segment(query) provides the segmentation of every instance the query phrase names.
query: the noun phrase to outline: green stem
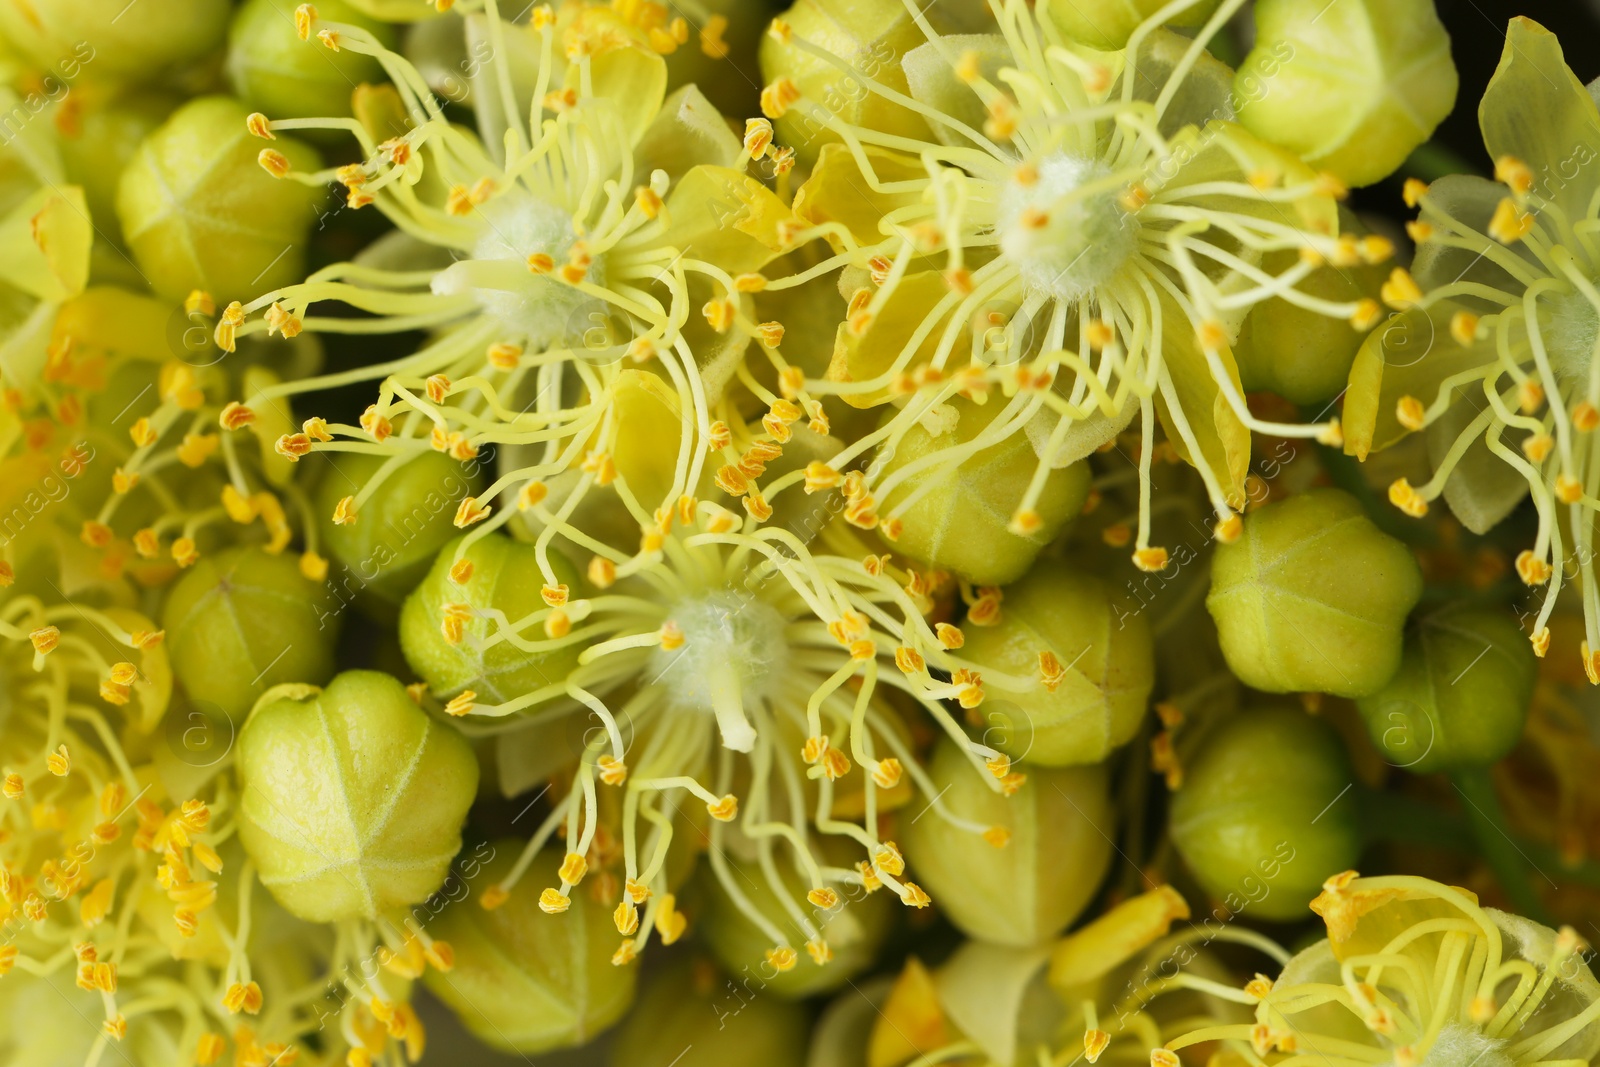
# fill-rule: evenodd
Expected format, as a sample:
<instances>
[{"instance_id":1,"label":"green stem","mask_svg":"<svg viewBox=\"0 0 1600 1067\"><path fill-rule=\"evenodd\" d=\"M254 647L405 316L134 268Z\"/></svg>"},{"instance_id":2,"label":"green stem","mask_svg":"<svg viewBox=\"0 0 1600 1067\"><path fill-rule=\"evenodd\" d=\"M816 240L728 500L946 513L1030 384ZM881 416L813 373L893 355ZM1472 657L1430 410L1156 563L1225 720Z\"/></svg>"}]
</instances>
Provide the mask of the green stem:
<instances>
[{"instance_id":1,"label":"green stem","mask_svg":"<svg viewBox=\"0 0 1600 1067\"><path fill-rule=\"evenodd\" d=\"M1527 877L1531 862L1510 835L1503 812L1487 768L1454 771L1448 776L1462 800L1465 814L1476 838L1478 847L1516 910L1524 916L1549 926L1554 924Z\"/></svg>"}]
</instances>

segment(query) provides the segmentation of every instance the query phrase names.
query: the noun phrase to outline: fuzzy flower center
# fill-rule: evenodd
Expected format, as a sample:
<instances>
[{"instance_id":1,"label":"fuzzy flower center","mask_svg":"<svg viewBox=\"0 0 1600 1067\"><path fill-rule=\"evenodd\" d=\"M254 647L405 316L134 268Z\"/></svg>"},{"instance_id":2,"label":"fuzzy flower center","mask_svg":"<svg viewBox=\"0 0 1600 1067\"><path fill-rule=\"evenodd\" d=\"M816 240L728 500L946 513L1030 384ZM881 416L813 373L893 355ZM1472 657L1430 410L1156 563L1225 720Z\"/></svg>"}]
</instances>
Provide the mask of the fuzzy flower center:
<instances>
[{"instance_id":1,"label":"fuzzy flower center","mask_svg":"<svg viewBox=\"0 0 1600 1067\"><path fill-rule=\"evenodd\" d=\"M748 751L754 746L755 732L744 709L749 704L770 700L778 695L788 677L789 649L785 634L786 620L776 608L758 599L723 590L678 601L667 616L683 634L683 644L675 649L658 648L653 654L651 668L678 707L707 709L716 713L724 744L737 751Z\"/></svg>"},{"instance_id":2,"label":"fuzzy flower center","mask_svg":"<svg viewBox=\"0 0 1600 1067\"><path fill-rule=\"evenodd\" d=\"M590 314L598 314L604 322L605 302L547 272L543 274L530 268L530 257L544 255L556 268L569 261L578 238L571 214L518 188L499 196L479 207L486 226L469 259L459 261L437 275L431 285L436 296L470 292L487 314L513 334L527 338L530 344L550 347L580 336L593 325ZM606 266L599 256L587 265L585 280L604 287Z\"/></svg>"},{"instance_id":3,"label":"fuzzy flower center","mask_svg":"<svg viewBox=\"0 0 1600 1067\"><path fill-rule=\"evenodd\" d=\"M1048 155L1028 173L1008 178L999 197L997 222L1002 252L1020 267L1024 283L1031 291L1071 302L1104 283L1134 252L1137 225L1117 200L1117 190L1104 180L1110 171L1096 160L1060 152Z\"/></svg>"}]
</instances>

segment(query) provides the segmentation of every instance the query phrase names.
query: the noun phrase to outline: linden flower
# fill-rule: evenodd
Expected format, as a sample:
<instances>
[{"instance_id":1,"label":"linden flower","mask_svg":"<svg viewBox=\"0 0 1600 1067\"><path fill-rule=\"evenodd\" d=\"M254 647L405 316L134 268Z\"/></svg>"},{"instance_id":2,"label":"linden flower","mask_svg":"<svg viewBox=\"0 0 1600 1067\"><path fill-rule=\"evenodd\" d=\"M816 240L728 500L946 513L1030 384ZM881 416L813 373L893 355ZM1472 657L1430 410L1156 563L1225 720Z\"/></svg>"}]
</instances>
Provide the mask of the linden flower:
<instances>
[{"instance_id":1,"label":"linden flower","mask_svg":"<svg viewBox=\"0 0 1600 1067\"><path fill-rule=\"evenodd\" d=\"M277 968L253 972L250 950L250 875L218 852L231 835L232 795L226 779L214 779L181 804L169 796L186 779L150 759L151 735L166 713L172 681L162 632L128 608L45 602L32 595L12 594L0 607L0 677L7 695L0 718L0 910L7 934L0 954L0 983L24 986L3 994L27 1002L30 982L54 985L51 1000L89 994L70 1030L78 1033L88 1012L103 1009L104 1023L81 1053L86 1063L102 1062L106 1043L129 1040L137 1056L159 1051L161 1062L212 1062L200 1054L211 1028L228 1029L231 1013L262 1013L261 986ZM305 1026L286 1011L269 1011L258 1020L264 1032L292 1041Z\"/></svg>"},{"instance_id":2,"label":"linden flower","mask_svg":"<svg viewBox=\"0 0 1600 1067\"><path fill-rule=\"evenodd\" d=\"M892 693L923 707L993 791L1010 795L1024 782L1003 754L968 737L944 701L977 709L987 690L1025 692L1050 683L1051 678L982 675L958 654L964 635L953 625L928 622L938 577L900 568L871 552L848 525L832 521L810 548L786 526L739 519L721 507L687 498L631 556L586 535L537 503L531 510L545 531L536 545L495 549L476 530L443 554L403 615L402 645L425 679L446 645L457 646L483 678L439 693L451 714L494 719L531 711L530 722L508 721L489 732L528 729L583 708L595 720L571 790L557 802L516 866L484 903L503 901L545 843L564 830L567 861L540 903L550 913L565 911L601 834L621 838L625 882L615 921L627 940L613 962L630 962L655 929L668 944L684 930L664 867L675 813L693 796L713 816L708 839L712 871L736 907L769 938L774 965L785 971L797 960L788 930L799 930L818 965L832 957L820 927L847 887L887 888L909 906L925 907L929 895L904 876L910 859L881 835L878 813L907 803L912 789L925 795L933 817L1003 848L1006 836L951 809L910 746ZM540 603L522 595L557 552L548 546L554 535L597 554L587 573L594 595L566 584L544 587ZM759 857L765 893L781 903L784 914L764 915L730 869L731 854ZM624 793L621 834L604 829L598 782ZM478 567L492 566L485 591L432 609ZM863 858L852 869L828 864L824 845L851 844ZM796 471L768 484L775 508L804 474ZM776 858L801 875L799 894L777 874ZM521 678L522 690L497 700L482 697Z\"/></svg>"},{"instance_id":3,"label":"linden flower","mask_svg":"<svg viewBox=\"0 0 1600 1067\"><path fill-rule=\"evenodd\" d=\"M1592 237L1599 188L1588 165L1600 154L1600 115L1590 94L1566 66L1557 38L1529 19L1512 19L1503 56L1478 110L1486 147L1495 161L1495 181L1460 175L1406 186L1407 201L1422 210L1409 229L1418 242L1414 281L1398 272L1391 281L1392 293L1414 306L1399 321L1369 338L1353 366L1345 406L1346 450L1360 457L1392 444L1408 432L1424 431L1434 474L1420 487L1401 479L1390 487L1390 500L1409 514L1420 517L1440 494L1467 528L1484 533L1530 495L1540 520L1534 542L1516 561L1518 574L1529 586L1545 586L1542 605L1531 627L1533 648L1542 657L1550 645L1549 621L1564 581L1577 581L1585 612L1582 660L1590 682L1600 684L1600 590L1594 574L1594 520L1600 416L1600 288L1600 257Z\"/></svg>"},{"instance_id":4,"label":"linden flower","mask_svg":"<svg viewBox=\"0 0 1600 1067\"><path fill-rule=\"evenodd\" d=\"M758 327L747 315L748 295L765 285L758 271L782 250L776 231L789 214L773 193L742 172L748 161L772 151L769 129L741 145L699 95L684 91L663 111L667 75L663 58L643 44L648 36L604 7L536 8L531 28L502 19L493 7L468 17L466 30L489 54L473 82L480 136L454 125L415 67L357 27L320 20L308 4L298 10L302 38L378 57L394 82L366 96L365 113L394 136L379 142L369 127L349 120L252 118L252 129L269 142L278 130L335 129L357 137L365 161L312 175L287 171L268 145L261 156L269 171L313 185L341 182L353 209L374 204L404 235L387 244L407 269L357 262L335 264L297 284L225 310L216 331L223 348L252 333L437 331L421 352L393 362L247 393L249 410L276 397L380 379L380 395L356 426L322 424L284 435L276 447L291 460L323 449L374 452L393 459L341 508L338 522L357 521L362 505L405 457L432 448L466 462L490 445L532 445L545 462L507 475L494 491L548 475L588 449L595 430L611 426L606 396L622 361L656 362L702 442L710 437L711 412ZM695 487L702 464L697 453L662 498L639 501L645 515ZM322 302L337 302L369 314L361 317L307 317Z\"/></svg>"},{"instance_id":5,"label":"linden flower","mask_svg":"<svg viewBox=\"0 0 1600 1067\"><path fill-rule=\"evenodd\" d=\"M1582 1065L1600 1051L1600 988L1583 959L1584 945L1569 927L1558 932L1518 916L1480 906L1472 893L1414 876L1361 878L1352 871L1332 877L1311 906L1325 921L1329 937L1294 956L1271 985L1260 979L1252 984L1257 1006L1255 1024L1197 1028L1150 1054L1153 1067L1176 1067L1177 1051L1201 1042L1223 1041L1250 1063L1341 1062L1423 1067L1465 1064L1499 1067L1539 1064Z\"/></svg>"},{"instance_id":6,"label":"linden flower","mask_svg":"<svg viewBox=\"0 0 1600 1067\"><path fill-rule=\"evenodd\" d=\"M84 414L53 429L42 411L29 413L22 450L33 454L60 437L67 453L57 473L69 482L63 513L78 523L71 532L98 555L107 576L129 572L145 584L165 583L196 561L204 549L223 541L252 539L242 528L249 526L268 552L281 553L292 541L291 508L303 521L310 513L289 461L273 451L272 442L291 426L287 401L246 410L225 398L239 389L278 381L278 373L302 372L321 358L314 344L253 343L226 364L207 343L191 358L174 359L167 335L173 311L157 299L109 287L93 287L60 308L51 331L51 364L45 381L59 381L66 398ZM204 322L213 305L207 293L195 292L185 306L191 322ZM308 558L315 558L315 532L307 522Z\"/></svg>"},{"instance_id":7,"label":"linden flower","mask_svg":"<svg viewBox=\"0 0 1600 1067\"><path fill-rule=\"evenodd\" d=\"M26 402L45 401L58 420L69 423L83 414L68 404L52 385L51 329L59 305L82 292L87 283L93 234L83 188L67 184L51 118L41 115L13 132L8 126L4 144L0 146L0 308L0 382L4 382L6 406L16 411ZM8 87L0 86L0 112L25 114L15 93Z\"/></svg>"},{"instance_id":8,"label":"linden flower","mask_svg":"<svg viewBox=\"0 0 1600 1067\"><path fill-rule=\"evenodd\" d=\"M1161 886L1115 906L1072 933L1040 949L1014 949L969 942L931 975L914 956L873 1010L822 1021L815 1040L818 1047L868 1047L868 1063L930 1065L947 1062L998 1067L1037 1063L1144 1063L1166 1037L1175 1036L1200 1023L1225 1023L1244 1019L1255 998L1231 985L1213 950L1214 943L1242 946L1267 955L1281 966L1290 956L1264 936L1230 923L1191 922L1188 905L1171 886Z\"/></svg>"},{"instance_id":9,"label":"linden flower","mask_svg":"<svg viewBox=\"0 0 1600 1067\"><path fill-rule=\"evenodd\" d=\"M1066 41L1023 0L998 6L999 34L938 37L914 3L906 5L929 41L905 55L910 97L851 70L864 88L920 114L934 133L929 139L889 134L845 122L780 77L762 95L769 116L795 111L836 135L795 200L796 215L812 225L794 237L824 236L838 255L778 288L841 266L850 308L825 379L804 382L804 396L835 394L858 406L895 403L882 426L842 451L835 464L894 446L918 422L930 433L948 432L951 400L959 395L1001 406L985 432L894 472L868 476L867 493L880 502L901 482L959 465L976 450L1025 432L1038 466L1012 517L1012 532L1034 531L1048 474L1107 444L1136 418L1151 445L1159 421L1173 447L1197 467L1224 534L1236 533L1235 513L1244 507L1251 430L1283 437L1337 439L1338 426L1265 422L1249 412L1229 346L1250 307L1273 296L1365 329L1378 317L1374 301L1330 302L1295 288L1319 265L1381 261L1391 252L1387 241L1337 237L1339 184L1231 123L1230 72L1203 48L1242 1L1224 3L1192 42L1159 29L1160 22L1193 4L1171 3L1140 26L1121 53L1091 53ZM1149 447L1140 451L1141 503L1134 558L1146 570L1165 566L1165 551L1150 544ZM770 32L791 47L844 69L840 60L778 20ZM893 540L917 492L888 508L862 514ZM1261 267L1274 252L1294 257L1282 274Z\"/></svg>"}]
</instances>

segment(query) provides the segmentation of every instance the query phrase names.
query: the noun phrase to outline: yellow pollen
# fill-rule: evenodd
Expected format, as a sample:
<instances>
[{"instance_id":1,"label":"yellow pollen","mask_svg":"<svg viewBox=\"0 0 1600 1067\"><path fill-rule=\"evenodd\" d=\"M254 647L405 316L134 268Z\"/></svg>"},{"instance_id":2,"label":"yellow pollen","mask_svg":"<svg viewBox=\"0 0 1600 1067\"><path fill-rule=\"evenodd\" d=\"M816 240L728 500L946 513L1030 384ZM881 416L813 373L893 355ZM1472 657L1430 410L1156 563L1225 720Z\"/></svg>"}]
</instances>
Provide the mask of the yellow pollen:
<instances>
[{"instance_id":1,"label":"yellow pollen","mask_svg":"<svg viewBox=\"0 0 1600 1067\"><path fill-rule=\"evenodd\" d=\"M808 901L818 908L825 910L831 910L840 903L840 898L836 891L826 887L821 887L811 890L807 895Z\"/></svg>"},{"instance_id":2,"label":"yellow pollen","mask_svg":"<svg viewBox=\"0 0 1600 1067\"><path fill-rule=\"evenodd\" d=\"M781 945L768 950L765 955L766 961L779 972L786 972L792 970L797 963L798 955L792 948L786 945Z\"/></svg>"},{"instance_id":3,"label":"yellow pollen","mask_svg":"<svg viewBox=\"0 0 1600 1067\"><path fill-rule=\"evenodd\" d=\"M881 789L894 789L901 780L903 769L899 760L891 757L878 762L872 773L873 782Z\"/></svg>"},{"instance_id":4,"label":"yellow pollen","mask_svg":"<svg viewBox=\"0 0 1600 1067\"><path fill-rule=\"evenodd\" d=\"M723 822L731 822L738 816L738 798L732 794L727 794L718 800L706 803L707 810L715 820Z\"/></svg>"},{"instance_id":5,"label":"yellow pollen","mask_svg":"<svg viewBox=\"0 0 1600 1067\"><path fill-rule=\"evenodd\" d=\"M1010 839L1010 832L1002 827L994 826L985 830L981 835L986 843L997 849L1006 847Z\"/></svg>"},{"instance_id":6,"label":"yellow pollen","mask_svg":"<svg viewBox=\"0 0 1600 1067\"><path fill-rule=\"evenodd\" d=\"M935 624L935 634L942 647L948 650L960 649L964 644L964 635L958 627L943 622Z\"/></svg>"},{"instance_id":7,"label":"yellow pollen","mask_svg":"<svg viewBox=\"0 0 1600 1067\"><path fill-rule=\"evenodd\" d=\"M541 893L538 903L539 908L547 914L555 915L566 912L570 906L571 902L570 898L554 888L546 888Z\"/></svg>"},{"instance_id":8,"label":"yellow pollen","mask_svg":"<svg viewBox=\"0 0 1600 1067\"><path fill-rule=\"evenodd\" d=\"M1536 657L1543 658L1548 651L1551 639L1551 634L1548 627L1544 627L1530 636L1530 643Z\"/></svg>"}]
</instances>

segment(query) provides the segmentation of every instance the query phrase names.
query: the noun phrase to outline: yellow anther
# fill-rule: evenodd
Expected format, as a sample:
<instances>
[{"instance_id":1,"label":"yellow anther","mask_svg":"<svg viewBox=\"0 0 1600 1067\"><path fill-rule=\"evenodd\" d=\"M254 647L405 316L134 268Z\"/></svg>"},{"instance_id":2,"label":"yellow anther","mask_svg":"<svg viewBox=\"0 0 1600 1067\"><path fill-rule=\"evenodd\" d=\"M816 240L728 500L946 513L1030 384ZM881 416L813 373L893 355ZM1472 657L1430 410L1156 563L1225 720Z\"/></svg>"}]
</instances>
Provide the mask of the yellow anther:
<instances>
[{"instance_id":1,"label":"yellow anther","mask_svg":"<svg viewBox=\"0 0 1600 1067\"><path fill-rule=\"evenodd\" d=\"M1407 178L1403 184L1402 195L1407 207L1416 208L1427 193L1429 188L1428 184L1416 178Z\"/></svg>"},{"instance_id":2,"label":"yellow anther","mask_svg":"<svg viewBox=\"0 0 1600 1067\"><path fill-rule=\"evenodd\" d=\"M1530 643L1535 656L1543 659L1548 651L1551 639L1551 634L1548 627L1544 627L1530 636Z\"/></svg>"},{"instance_id":3,"label":"yellow anther","mask_svg":"<svg viewBox=\"0 0 1600 1067\"><path fill-rule=\"evenodd\" d=\"M1534 176L1530 167L1515 156L1507 154L1496 158L1494 168L1494 180L1507 185L1517 197L1524 196L1532 190L1534 183Z\"/></svg>"},{"instance_id":4,"label":"yellow anther","mask_svg":"<svg viewBox=\"0 0 1600 1067\"><path fill-rule=\"evenodd\" d=\"M737 797L732 794L728 794L715 801L706 803L707 810L714 819L723 822L730 822L737 818L739 805Z\"/></svg>"},{"instance_id":5,"label":"yellow anther","mask_svg":"<svg viewBox=\"0 0 1600 1067\"><path fill-rule=\"evenodd\" d=\"M1532 378L1522 380L1518 388L1518 400L1519 408L1523 414L1533 415L1543 406L1545 398L1545 392L1542 386Z\"/></svg>"},{"instance_id":6,"label":"yellow anther","mask_svg":"<svg viewBox=\"0 0 1600 1067\"><path fill-rule=\"evenodd\" d=\"M1530 586L1539 586L1548 581L1551 575L1550 565L1531 550L1522 550L1515 559L1515 568L1519 576L1524 583Z\"/></svg>"},{"instance_id":7,"label":"yellow anther","mask_svg":"<svg viewBox=\"0 0 1600 1067\"><path fill-rule=\"evenodd\" d=\"M778 119L783 117L791 106L800 99L800 91L788 77L781 77L762 89L760 95L760 110L768 119Z\"/></svg>"},{"instance_id":8,"label":"yellow anther","mask_svg":"<svg viewBox=\"0 0 1600 1067\"><path fill-rule=\"evenodd\" d=\"M1380 294L1384 302L1390 307L1396 310L1405 310L1421 302L1423 295L1419 287L1408 271L1400 267L1396 267L1381 287Z\"/></svg>"},{"instance_id":9,"label":"yellow anther","mask_svg":"<svg viewBox=\"0 0 1600 1067\"><path fill-rule=\"evenodd\" d=\"M464 528L487 518L491 510L486 506L480 505L475 497L469 496L462 500L453 519L454 525L459 528Z\"/></svg>"},{"instance_id":10,"label":"yellow anther","mask_svg":"<svg viewBox=\"0 0 1600 1067\"><path fill-rule=\"evenodd\" d=\"M1488 226L1488 233L1503 244L1512 244L1524 237L1533 229L1536 221L1532 213L1522 211L1512 198L1506 197L1499 202Z\"/></svg>"},{"instance_id":11,"label":"yellow anther","mask_svg":"<svg viewBox=\"0 0 1600 1067\"><path fill-rule=\"evenodd\" d=\"M1010 839L1010 833L1007 829L997 826L991 826L981 834L986 843L997 849L1006 847Z\"/></svg>"},{"instance_id":12,"label":"yellow anther","mask_svg":"<svg viewBox=\"0 0 1600 1067\"><path fill-rule=\"evenodd\" d=\"M544 912L552 915L564 913L568 910L571 904L571 899L554 888L546 888L541 893L538 903L539 908Z\"/></svg>"},{"instance_id":13,"label":"yellow anther","mask_svg":"<svg viewBox=\"0 0 1600 1067\"><path fill-rule=\"evenodd\" d=\"M1425 409L1421 401L1411 395L1403 395L1397 403L1396 412L1397 421L1406 429L1410 431L1419 431L1425 427Z\"/></svg>"},{"instance_id":14,"label":"yellow anther","mask_svg":"<svg viewBox=\"0 0 1600 1067\"><path fill-rule=\"evenodd\" d=\"M60 744L56 750L48 755L46 763L50 773L58 777L66 777L71 771L71 761L69 752L65 744Z\"/></svg>"},{"instance_id":15,"label":"yellow anther","mask_svg":"<svg viewBox=\"0 0 1600 1067\"><path fill-rule=\"evenodd\" d=\"M964 644L964 635L960 629L953 625L943 622L935 624L935 634L942 647L948 650L960 649Z\"/></svg>"},{"instance_id":16,"label":"yellow anther","mask_svg":"<svg viewBox=\"0 0 1600 1067\"><path fill-rule=\"evenodd\" d=\"M1353 328L1359 331L1363 331L1373 328L1383 317L1383 308L1376 300L1369 298L1363 298L1357 301L1348 321Z\"/></svg>"},{"instance_id":17,"label":"yellow anther","mask_svg":"<svg viewBox=\"0 0 1600 1067\"><path fill-rule=\"evenodd\" d=\"M290 172L291 166L289 159L282 153L274 149L264 148L258 153L258 163L270 174L276 178L283 178Z\"/></svg>"},{"instance_id":18,"label":"yellow anther","mask_svg":"<svg viewBox=\"0 0 1600 1067\"><path fill-rule=\"evenodd\" d=\"M875 784L881 789L893 789L899 784L904 770L899 760L891 757L879 761L873 769L871 776Z\"/></svg>"},{"instance_id":19,"label":"yellow anther","mask_svg":"<svg viewBox=\"0 0 1600 1067\"><path fill-rule=\"evenodd\" d=\"M1161 547L1147 547L1136 550L1133 554L1133 562L1140 570L1149 573L1159 572L1167 566L1169 557L1166 549Z\"/></svg>"}]
</instances>

